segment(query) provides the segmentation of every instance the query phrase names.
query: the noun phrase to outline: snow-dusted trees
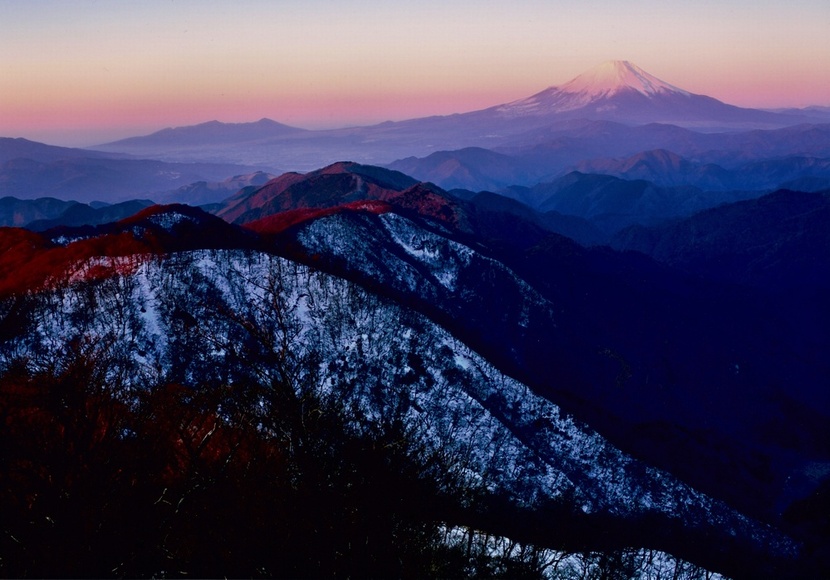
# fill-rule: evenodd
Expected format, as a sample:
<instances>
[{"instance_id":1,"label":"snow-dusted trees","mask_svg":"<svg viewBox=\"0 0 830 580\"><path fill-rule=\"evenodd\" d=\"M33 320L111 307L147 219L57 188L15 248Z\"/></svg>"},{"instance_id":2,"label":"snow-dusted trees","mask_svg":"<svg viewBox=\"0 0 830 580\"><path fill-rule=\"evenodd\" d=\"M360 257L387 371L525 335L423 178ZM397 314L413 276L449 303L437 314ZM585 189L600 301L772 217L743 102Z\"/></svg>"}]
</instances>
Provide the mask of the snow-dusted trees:
<instances>
[{"instance_id":1,"label":"snow-dusted trees","mask_svg":"<svg viewBox=\"0 0 830 580\"><path fill-rule=\"evenodd\" d=\"M624 534L625 515L674 509L677 498L701 499L677 482L648 470L631 477L633 460L494 367L446 330L423 316L340 278L262 252L201 250L130 263L129 271L28 296L0 310L6 321L15 316L26 323L0 346L0 386L8 449L17 451L20 461L6 464L9 495L2 574L171 575L174 566L197 575L421 575L457 575L457 549L440 538L439 524L462 524L507 535L520 532L528 546L537 541L570 549L589 549L598 526L611 522L615 550ZM59 572L59 561L40 552L49 548L67 559L85 543L96 548L73 556L75 568ZM548 569L537 557L524 568L537 575ZM128 545L112 545L119 534L136 539ZM90 553L107 553L99 567Z\"/></svg>"}]
</instances>

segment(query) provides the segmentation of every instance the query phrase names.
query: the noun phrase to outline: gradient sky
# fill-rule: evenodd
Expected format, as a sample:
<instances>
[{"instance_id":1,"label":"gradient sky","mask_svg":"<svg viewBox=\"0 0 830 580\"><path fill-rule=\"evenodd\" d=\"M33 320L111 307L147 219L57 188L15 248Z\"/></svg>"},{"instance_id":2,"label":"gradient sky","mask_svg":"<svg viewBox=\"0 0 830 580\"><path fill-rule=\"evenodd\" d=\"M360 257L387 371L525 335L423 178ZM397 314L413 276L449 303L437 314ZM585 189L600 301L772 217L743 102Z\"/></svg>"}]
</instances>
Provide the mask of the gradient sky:
<instances>
[{"instance_id":1,"label":"gradient sky","mask_svg":"<svg viewBox=\"0 0 830 580\"><path fill-rule=\"evenodd\" d=\"M21 137L62 145L88 145L165 128L208 121L245 122L265 117L304 128L328 128L474 110L525 97L552 85L562 84L589 68L609 59L629 60L659 78L694 93L705 94L736 105L758 107L830 105L830 2L826 0L661 0L594 1L518 0L503 1L259 0L212 1L208 0L0 0L0 136Z\"/></svg>"}]
</instances>

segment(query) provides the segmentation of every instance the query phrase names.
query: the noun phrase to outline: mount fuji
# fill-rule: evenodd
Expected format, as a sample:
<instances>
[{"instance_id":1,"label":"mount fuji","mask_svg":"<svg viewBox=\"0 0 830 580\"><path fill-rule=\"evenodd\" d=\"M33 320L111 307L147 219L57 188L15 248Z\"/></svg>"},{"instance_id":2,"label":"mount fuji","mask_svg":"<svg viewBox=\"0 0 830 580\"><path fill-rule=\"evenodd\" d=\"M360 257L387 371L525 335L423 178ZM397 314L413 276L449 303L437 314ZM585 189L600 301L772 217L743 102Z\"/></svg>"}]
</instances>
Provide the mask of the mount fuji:
<instances>
[{"instance_id":1,"label":"mount fuji","mask_svg":"<svg viewBox=\"0 0 830 580\"><path fill-rule=\"evenodd\" d=\"M602 108L602 104L616 97L625 96L634 97L636 93L652 101L661 97L679 97L687 99L693 94L667 83L648 73L639 67L627 61L612 60L603 63L576 77L564 85L550 87L530 97L522 99L497 107L496 110L508 116L517 116L531 114L557 114L592 107Z\"/></svg>"},{"instance_id":2,"label":"mount fuji","mask_svg":"<svg viewBox=\"0 0 830 580\"><path fill-rule=\"evenodd\" d=\"M611 60L600 64L562 85L550 87L532 96L492 108L488 110L505 118L540 117L554 116L558 118L608 120L630 124L642 124L656 122L693 127L738 127L781 126L782 115L765 111L735 107L708 96L694 94L657 78L631 62L623 60Z\"/></svg>"}]
</instances>

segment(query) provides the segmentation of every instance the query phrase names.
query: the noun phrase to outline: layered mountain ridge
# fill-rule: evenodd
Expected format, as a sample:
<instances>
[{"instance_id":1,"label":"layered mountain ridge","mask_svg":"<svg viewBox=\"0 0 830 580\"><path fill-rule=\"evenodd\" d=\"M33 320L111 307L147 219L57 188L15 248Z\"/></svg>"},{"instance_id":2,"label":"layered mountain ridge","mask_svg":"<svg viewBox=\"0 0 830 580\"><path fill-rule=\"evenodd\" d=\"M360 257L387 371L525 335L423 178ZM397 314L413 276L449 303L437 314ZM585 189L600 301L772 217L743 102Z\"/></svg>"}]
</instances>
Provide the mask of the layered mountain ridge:
<instances>
[{"instance_id":1,"label":"layered mountain ridge","mask_svg":"<svg viewBox=\"0 0 830 580\"><path fill-rule=\"evenodd\" d=\"M132 328L124 335L108 316L88 318L83 335L103 339L132 380L141 382L149 370L189 384L216 380L209 369L240 373L257 360L230 361L228 346L237 340L222 320L229 313L256 317L265 311L259 280L275 279L284 312L277 328L258 320L256 328L290 329L296 355L314 348L329 369L346 374L317 377L333 395L350 383L352 396L368 422L385 408L399 408L402 403L385 402L388 407L375 408L381 393L372 389L374 372L390 377L384 382L398 387L417 424L467 424L479 403L487 410L474 438L456 435L439 445L470 440L471 461L494 461L469 467L472 473L493 474L491 492L505 493L525 509L566 494L584 513L626 519L646 518L670 536L650 539L674 550L700 530L730 529L739 539L716 548L706 542L705 557L693 549L686 555L728 569L737 552L762 553L767 558L787 560L795 547L790 542L719 503L714 504L664 474L652 473L609 448L604 452L573 430L576 423L560 424L550 398L574 396L584 384L580 376L587 367L562 355L583 348L566 337L570 325L556 313L559 307L499 262L460 240L468 235L426 214L413 221L393 209L379 214L358 207L301 221L265 244L205 218L199 211L175 206L152 209L76 241L65 232L51 242L68 249L101 236L138 236L161 262L140 257L148 252L138 247L113 256L111 243L97 245L99 253L68 262L70 287L55 294L41 293L15 309L36 308L38 325L5 345L8 362L22 352L40 353L37 357L60 357L60 345L74 342L57 329L73 327L68 321L84 317L85 299L71 297L76 288L96 292L99 305L117 299ZM536 394L491 369L475 352L504 353L506 335L519 349L506 358L495 356L496 365L530 377ZM362 338L363 346L350 351L354 338L335 339L340 350L328 351L332 325L345 331L335 312L349 312L350 319L376 322L346 331ZM452 332L415 320L416 330L401 330L400 321L411 319L405 312L385 314L388 300L410 304ZM532 349L548 350L566 348L534 378ZM278 251L332 273L321 275L269 256L268 245ZM479 388L466 373L483 371L492 386ZM544 396L537 389L549 382L551 369L562 383ZM372 299L341 280L352 280L381 294ZM386 360L393 366L367 374L360 368ZM173 339L175 321L188 320L186 334ZM212 337L210 351L198 353L203 332ZM241 250L189 250L215 243ZM351 166L342 165L321 171L323 175L340 175ZM460 400L453 389L462 384L474 385ZM415 361L444 369L423 373ZM424 363L443 351L434 344L446 344L449 351L431 363ZM574 445L573 460L567 460L563 445ZM436 415L439 409L450 408L460 416ZM515 470L528 463L535 466L523 476ZM612 367L604 380L613 382L618 372ZM602 486L613 481L623 485L613 491ZM431 388L429 375L445 377ZM510 469L507 455L516 458L516 469ZM460 344L472 339L475 348L468 350ZM487 278L490 291L482 293L481 282ZM547 333L548 344L532 346ZM537 454L538 459L520 459L526 453ZM393 362L400 357L410 362L402 366ZM671 524L680 515L682 527ZM350 300L336 306L330 301ZM99 312L116 312L107 306Z\"/></svg>"},{"instance_id":2,"label":"layered mountain ridge","mask_svg":"<svg viewBox=\"0 0 830 580\"><path fill-rule=\"evenodd\" d=\"M298 171L310 171L343 158L378 166L411 156L421 157L437 151L473 147L496 148L527 139L528 133L553 126L563 127L574 120L611 121L631 126L657 122L721 132L762 128L771 129L803 123L826 123L826 117L806 110L796 114L771 112L728 105L711 97L689 93L655 77L632 63L625 61L608 61L562 85L552 87L527 98L477 111L383 123L371 126L309 131L291 128L267 119L247 124L223 124L215 122L164 130L153 134L101 145L100 149L158 158L167 161L188 161L203 160L272 165L277 160L279 166Z\"/></svg>"},{"instance_id":3,"label":"layered mountain ridge","mask_svg":"<svg viewBox=\"0 0 830 580\"><path fill-rule=\"evenodd\" d=\"M328 131L306 131L271 121L172 128L86 152L15 140L0 140L0 193L0 226L0 238L0 452L0 488L5 534L0 537L0 571L8 575L155 575L320 576L695 577L716 572L734 577L824 577L830 569L827 489L830 485L829 307L830 129L822 110L777 112L742 109L668 84L627 61L609 61L569 81L515 102L468 113Z\"/></svg>"}]
</instances>

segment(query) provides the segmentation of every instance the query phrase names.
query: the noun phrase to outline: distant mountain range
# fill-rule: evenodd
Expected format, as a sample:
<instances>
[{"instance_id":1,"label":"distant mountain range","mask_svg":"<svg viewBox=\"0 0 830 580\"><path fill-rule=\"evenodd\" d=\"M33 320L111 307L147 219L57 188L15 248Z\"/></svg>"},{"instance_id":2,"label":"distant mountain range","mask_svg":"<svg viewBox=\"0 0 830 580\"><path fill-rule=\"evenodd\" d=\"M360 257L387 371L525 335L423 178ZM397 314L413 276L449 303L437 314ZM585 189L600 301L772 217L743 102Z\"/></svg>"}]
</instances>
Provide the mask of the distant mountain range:
<instances>
[{"instance_id":1,"label":"distant mountain range","mask_svg":"<svg viewBox=\"0 0 830 580\"><path fill-rule=\"evenodd\" d=\"M722 204L759 196L760 192L732 191L707 191L691 186L662 186L646 180L627 180L607 175L572 172L558 179L538 184L530 188L515 186L499 190L500 194L520 201L541 212L553 211L587 220L609 236L631 225L655 225L673 218L688 216L698 211Z\"/></svg>"},{"instance_id":2,"label":"distant mountain range","mask_svg":"<svg viewBox=\"0 0 830 580\"><path fill-rule=\"evenodd\" d=\"M163 130L153 134L100 145L98 149L172 161L206 160L283 167L298 171L306 171L343 159L372 164L386 164L403 157L422 157L438 151L472 147L489 148L526 146L534 140L534 131L567 131L576 120L609 121L629 126L650 123L670 124L709 132L779 128L798 124L827 122L827 116L819 110L790 111L783 113L736 107L706 96L696 95L668 84L626 61L608 61L561 86L551 87L530 97L478 111L334 130L304 131L266 119L254 123L228 124L212 122L194 126ZM654 143L648 148L665 147Z\"/></svg>"},{"instance_id":3,"label":"distant mountain range","mask_svg":"<svg viewBox=\"0 0 830 580\"><path fill-rule=\"evenodd\" d=\"M708 189L769 189L803 175L794 159L806 159L803 171L808 175L826 176L822 167L830 157L830 125L798 125L781 129L718 133L701 133L670 125L654 124L632 127L606 121L575 121L564 125L535 130L496 150L473 148L437 152L422 158L410 157L395 161L389 167L449 188L486 189L495 190L510 185L530 185L554 179L574 170L653 180L662 185L692 185Z\"/></svg>"},{"instance_id":4,"label":"distant mountain range","mask_svg":"<svg viewBox=\"0 0 830 580\"><path fill-rule=\"evenodd\" d=\"M52 147L23 140L4 139L0 143L0 194L21 198L54 197L68 200L118 202L133 198L153 199L161 202L216 203L248 185L235 176L280 174L276 167L307 171L344 159L368 165L383 165L448 190L499 191L554 181L574 171L647 181L658 187L693 187L706 192L750 191L764 193L782 187L820 191L830 183L830 126L823 108L778 112L739 108L672 86L627 61L609 61L562 85L551 87L528 98L474 112L326 131L303 130L266 119L251 123L230 124L213 121L193 126L166 129L153 134L106 144L93 151Z\"/></svg>"},{"instance_id":5,"label":"distant mountain range","mask_svg":"<svg viewBox=\"0 0 830 580\"><path fill-rule=\"evenodd\" d=\"M795 156L747 162L729 169L714 163L704 163L691 161L670 151L661 149L642 152L627 158L586 160L574 165L580 172L619 176L628 179L644 179L663 186L686 185L717 191L736 190L760 190L776 188L791 180L805 177L821 179L830 187L830 160L812 157Z\"/></svg>"},{"instance_id":6,"label":"distant mountain range","mask_svg":"<svg viewBox=\"0 0 830 580\"><path fill-rule=\"evenodd\" d=\"M22 138L14 138L0 137L0 163L4 163L14 159L25 158L45 162L51 162L69 158L114 158L125 157L122 155L87 149L60 147L32 141Z\"/></svg>"},{"instance_id":7,"label":"distant mountain range","mask_svg":"<svg viewBox=\"0 0 830 580\"><path fill-rule=\"evenodd\" d=\"M24 227L33 231L41 231L62 226L74 227L72 226L96 225L116 221L134 214L144 207L154 204L150 200L132 200L111 205L93 205L71 201L64 201L53 198L42 198L31 200L22 200L11 197L0 198L0 227Z\"/></svg>"},{"instance_id":8,"label":"distant mountain range","mask_svg":"<svg viewBox=\"0 0 830 580\"><path fill-rule=\"evenodd\" d=\"M167 163L155 160L139 159L124 155L79 149L56 147L21 139L0 138L0 196L11 196L23 199L48 197L85 202L100 201L111 203L138 198L153 198L162 201L188 201L195 204L216 202L232 194L251 179L259 183L271 175L266 173L257 173L262 168L224 163Z\"/></svg>"},{"instance_id":9,"label":"distant mountain range","mask_svg":"<svg viewBox=\"0 0 830 580\"><path fill-rule=\"evenodd\" d=\"M250 123L222 123L215 120L192 126L164 129L145 137L133 137L115 142L127 148L134 146L191 147L199 147L208 143L233 145L242 141L252 141L271 138L283 135L297 135L307 131L285 125L269 119L264 118L256 122Z\"/></svg>"}]
</instances>

